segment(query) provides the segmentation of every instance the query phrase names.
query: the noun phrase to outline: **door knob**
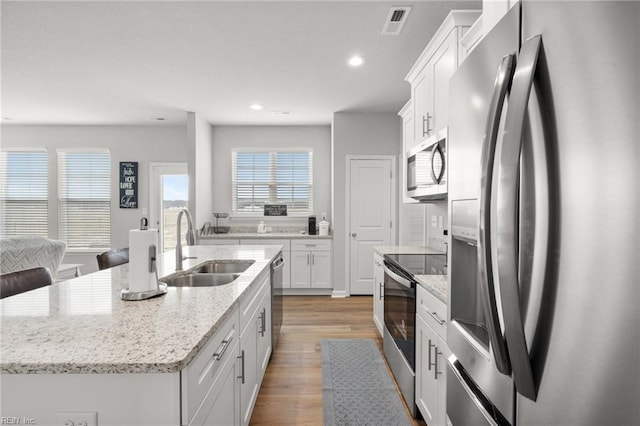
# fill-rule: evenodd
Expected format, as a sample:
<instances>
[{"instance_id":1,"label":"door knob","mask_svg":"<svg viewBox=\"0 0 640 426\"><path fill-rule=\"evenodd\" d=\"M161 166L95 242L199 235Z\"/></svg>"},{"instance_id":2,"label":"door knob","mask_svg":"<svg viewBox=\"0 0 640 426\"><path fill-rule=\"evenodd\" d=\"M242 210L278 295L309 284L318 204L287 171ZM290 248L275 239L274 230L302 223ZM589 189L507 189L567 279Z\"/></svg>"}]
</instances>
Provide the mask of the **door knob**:
<instances>
[{"instance_id":1,"label":"door knob","mask_svg":"<svg viewBox=\"0 0 640 426\"><path fill-rule=\"evenodd\" d=\"M358 237L357 236L357 233L353 233L350 235L354 238Z\"/></svg>"}]
</instances>

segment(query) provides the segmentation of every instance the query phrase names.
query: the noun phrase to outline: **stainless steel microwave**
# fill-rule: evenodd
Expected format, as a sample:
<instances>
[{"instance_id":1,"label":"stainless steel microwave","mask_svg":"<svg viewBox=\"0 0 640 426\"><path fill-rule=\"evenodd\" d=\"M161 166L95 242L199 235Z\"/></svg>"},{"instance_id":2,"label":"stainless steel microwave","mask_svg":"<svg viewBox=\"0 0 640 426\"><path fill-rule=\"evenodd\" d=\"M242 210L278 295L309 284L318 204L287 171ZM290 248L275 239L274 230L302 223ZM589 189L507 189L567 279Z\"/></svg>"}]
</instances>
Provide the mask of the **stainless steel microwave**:
<instances>
[{"instance_id":1,"label":"stainless steel microwave","mask_svg":"<svg viewBox=\"0 0 640 426\"><path fill-rule=\"evenodd\" d=\"M445 199L447 196L447 180L446 151L447 145L448 129L445 127L407 152L407 196L420 201L436 200Z\"/></svg>"}]
</instances>

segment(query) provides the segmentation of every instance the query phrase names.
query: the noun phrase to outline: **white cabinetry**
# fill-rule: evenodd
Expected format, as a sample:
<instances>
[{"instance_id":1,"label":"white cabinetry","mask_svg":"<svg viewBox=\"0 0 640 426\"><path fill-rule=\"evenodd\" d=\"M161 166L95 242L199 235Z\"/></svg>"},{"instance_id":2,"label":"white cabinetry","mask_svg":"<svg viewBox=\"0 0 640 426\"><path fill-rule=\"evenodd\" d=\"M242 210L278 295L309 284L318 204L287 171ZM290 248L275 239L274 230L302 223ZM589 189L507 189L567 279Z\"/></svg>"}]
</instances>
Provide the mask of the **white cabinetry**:
<instances>
[{"instance_id":1,"label":"white cabinetry","mask_svg":"<svg viewBox=\"0 0 640 426\"><path fill-rule=\"evenodd\" d=\"M229 376L233 375L237 368L236 361L239 336L238 331L238 313L236 309L210 339L200 352L181 373L182 413L182 424L209 424L206 420L213 413L221 418L235 420L228 424L238 424L239 411L237 403L240 387L236 380L229 380Z\"/></svg>"},{"instance_id":2,"label":"white cabinetry","mask_svg":"<svg viewBox=\"0 0 640 426\"><path fill-rule=\"evenodd\" d=\"M292 240L291 249L291 288L332 288L331 275L331 240L299 239L301 240Z\"/></svg>"},{"instance_id":3,"label":"white cabinetry","mask_svg":"<svg viewBox=\"0 0 640 426\"><path fill-rule=\"evenodd\" d=\"M250 420L271 351L271 336L270 319L271 312L269 276L268 272L258 279L259 283L243 301L240 306L240 353L238 357L240 364L239 378L240 382L240 419L242 425L248 425Z\"/></svg>"},{"instance_id":4,"label":"white cabinetry","mask_svg":"<svg viewBox=\"0 0 640 426\"><path fill-rule=\"evenodd\" d=\"M475 22L479 15L480 11L454 10L449 14L407 75L405 79L411 84L411 100L413 107L413 143L408 148L414 146L444 127L448 125L448 100L449 80L459 65L461 54L458 46L462 37L468 28Z\"/></svg>"},{"instance_id":5,"label":"white cabinetry","mask_svg":"<svg viewBox=\"0 0 640 426\"><path fill-rule=\"evenodd\" d=\"M263 245L283 245L282 254L283 258L285 262L282 271L283 271L282 282L282 288L291 288L291 274L289 266L291 262L291 247L289 239L280 239L263 238L259 239L241 239L240 242L241 245L254 245L258 244Z\"/></svg>"},{"instance_id":6,"label":"white cabinetry","mask_svg":"<svg viewBox=\"0 0 640 426\"><path fill-rule=\"evenodd\" d=\"M446 305L421 286L417 286L416 297L416 356L415 360L416 370L415 396L416 404L428 425L432 426L446 425L446 360L450 354L446 341Z\"/></svg>"},{"instance_id":7,"label":"white cabinetry","mask_svg":"<svg viewBox=\"0 0 640 426\"><path fill-rule=\"evenodd\" d=\"M373 316L374 322L381 337L383 336L384 312L384 272L383 257L377 253L374 252L373 265L374 288L373 303Z\"/></svg>"}]
</instances>

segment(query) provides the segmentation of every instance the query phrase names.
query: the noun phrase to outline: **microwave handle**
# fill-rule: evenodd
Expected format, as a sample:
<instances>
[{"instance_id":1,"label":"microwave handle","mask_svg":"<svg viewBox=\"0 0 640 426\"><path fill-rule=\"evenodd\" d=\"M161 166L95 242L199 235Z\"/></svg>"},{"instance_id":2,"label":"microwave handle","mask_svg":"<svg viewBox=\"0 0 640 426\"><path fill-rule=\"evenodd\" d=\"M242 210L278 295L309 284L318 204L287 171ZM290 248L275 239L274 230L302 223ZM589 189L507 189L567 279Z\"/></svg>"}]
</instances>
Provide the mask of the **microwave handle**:
<instances>
[{"instance_id":1,"label":"microwave handle","mask_svg":"<svg viewBox=\"0 0 640 426\"><path fill-rule=\"evenodd\" d=\"M431 153L430 170L433 182L439 185L444 175L445 167L444 154L441 147L440 143L436 143L433 148ZM440 156L442 165L442 167L437 177L434 170L434 163L436 154Z\"/></svg>"}]
</instances>

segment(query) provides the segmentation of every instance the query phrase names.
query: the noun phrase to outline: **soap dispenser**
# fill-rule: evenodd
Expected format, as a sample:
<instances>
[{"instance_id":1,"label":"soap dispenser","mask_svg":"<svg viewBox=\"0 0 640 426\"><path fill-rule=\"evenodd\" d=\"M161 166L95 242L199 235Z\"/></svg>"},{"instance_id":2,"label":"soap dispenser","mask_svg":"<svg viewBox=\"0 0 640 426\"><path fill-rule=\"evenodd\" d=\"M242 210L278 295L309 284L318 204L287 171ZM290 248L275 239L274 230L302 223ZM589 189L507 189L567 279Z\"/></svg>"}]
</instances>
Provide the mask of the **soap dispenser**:
<instances>
[{"instance_id":1,"label":"soap dispenser","mask_svg":"<svg viewBox=\"0 0 640 426\"><path fill-rule=\"evenodd\" d=\"M328 236L329 232L329 223L326 219L326 213L322 213L322 220L319 224L319 235L322 236Z\"/></svg>"},{"instance_id":2,"label":"soap dispenser","mask_svg":"<svg viewBox=\"0 0 640 426\"><path fill-rule=\"evenodd\" d=\"M260 221L257 228L257 232L260 233L265 233L267 232L265 223L264 221Z\"/></svg>"}]
</instances>

